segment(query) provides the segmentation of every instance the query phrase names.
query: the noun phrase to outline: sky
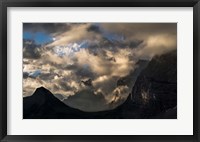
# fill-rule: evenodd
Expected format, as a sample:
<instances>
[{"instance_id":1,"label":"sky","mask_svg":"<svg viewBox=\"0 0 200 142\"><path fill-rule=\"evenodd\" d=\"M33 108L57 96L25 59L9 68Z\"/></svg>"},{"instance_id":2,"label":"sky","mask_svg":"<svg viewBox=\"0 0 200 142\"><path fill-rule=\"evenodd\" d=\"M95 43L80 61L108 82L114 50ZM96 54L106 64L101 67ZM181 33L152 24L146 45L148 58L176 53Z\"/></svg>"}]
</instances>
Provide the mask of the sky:
<instances>
[{"instance_id":1,"label":"sky","mask_svg":"<svg viewBox=\"0 0 200 142\"><path fill-rule=\"evenodd\" d=\"M23 39L32 40L33 40L37 43L35 44L45 44L54 40L52 38L49 34L42 32L35 32L37 33L29 32L24 32L23 35Z\"/></svg>"},{"instance_id":2,"label":"sky","mask_svg":"<svg viewBox=\"0 0 200 142\"><path fill-rule=\"evenodd\" d=\"M177 27L176 23L23 23L23 95L24 97L32 95L36 88L43 86L49 90L58 98L66 104L72 107L85 111L99 111L112 109L124 102L130 93L139 73L144 67L147 64L141 64L141 60L147 63L155 56L158 56L173 50L177 49Z\"/></svg>"}]
</instances>

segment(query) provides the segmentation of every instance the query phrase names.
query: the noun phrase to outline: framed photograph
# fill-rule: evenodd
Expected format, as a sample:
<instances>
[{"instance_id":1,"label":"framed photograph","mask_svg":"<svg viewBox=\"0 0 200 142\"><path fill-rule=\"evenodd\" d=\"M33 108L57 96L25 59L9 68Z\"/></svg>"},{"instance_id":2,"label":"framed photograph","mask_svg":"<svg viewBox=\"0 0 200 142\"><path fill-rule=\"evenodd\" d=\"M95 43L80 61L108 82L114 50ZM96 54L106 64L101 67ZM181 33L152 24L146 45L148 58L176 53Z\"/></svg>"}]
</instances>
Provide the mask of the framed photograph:
<instances>
[{"instance_id":1,"label":"framed photograph","mask_svg":"<svg viewBox=\"0 0 200 142\"><path fill-rule=\"evenodd\" d=\"M27 1L19 0L2 0L1 5L0 60L1 73L0 92L0 141L7 141L134 141L178 141L199 142L199 93L198 89L199 71L199 37L200 29L199 25L200 5L199 0L166 0L162 1L156 0L139 0L115 1L69 0L31 0Z\"/></svg>"}]
</instances>

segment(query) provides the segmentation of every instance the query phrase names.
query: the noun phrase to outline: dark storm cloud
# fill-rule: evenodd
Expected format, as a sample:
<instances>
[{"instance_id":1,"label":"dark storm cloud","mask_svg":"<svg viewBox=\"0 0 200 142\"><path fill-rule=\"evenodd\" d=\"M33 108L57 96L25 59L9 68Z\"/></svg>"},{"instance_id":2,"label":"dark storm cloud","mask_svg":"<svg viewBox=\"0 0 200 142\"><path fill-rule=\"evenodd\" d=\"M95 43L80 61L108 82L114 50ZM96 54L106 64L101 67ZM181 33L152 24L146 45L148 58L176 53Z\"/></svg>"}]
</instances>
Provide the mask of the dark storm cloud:
<instances>
[{"instance_id":1,"label":"dark storm cloud","mask_svg":"<svg viewBox=\"0 0 200 142\"><path fill-rule=\"evenodd\" d=\"M40 49L36 47L37 48L24 48L23 51L23 57L26 58L33 59L37 59L41 57L40 53L39 49L40 51Z\"/></svg>"},{"instance_id":2,"label":"dark storm cloud","mask_svg":"<svg viewBox=\"0 0 200 142\"><path fill-rule=\"evenodd\" d=\"M43 73L40 75L40 79L44 80L48 80L46 81L54 79L55 74L49 73Z\"/></svg>"},{"instance_id":3,"label":"dark storm cloud","mask_svg":"<svg viewBox=\"0 0 200 142\"><path fill-rule=\"evenodd\" d=\"M86 65L80 66L77 65L75 69L74 67L74 70L73 70L76 75L82 78L87 78L94 79L95 77L95 75L91 70L90 66Z\"/></svg>"},{"instance_id":4,"label":"dark storm cloud","mask_svg":"<svg viewBox=\"0 0 200 142\"><path fill-rule=\"evenodd\" d=\"M139 45L143 43L143 40L132 40L131 42L130 40L129 47L131 48L135 48L139 47Z\"/></svg>"},{"instance_id":5,"label":"dark storm cloud","mask_svg":"<svg viewBox=\"0 0 200 142\"><path fill-rule=\"evenodd\" d=\"M101 31L99 27L100 26L94 25L90 25L87 29L88 33L89 32L101 33Z\"/></svg>"},{"instance_id":6,"label":"dark storm cloud","mask_svg":"<svg viewBox=\"0 0 200 142\"><path fill-rule=\"evenodd\" d=\"M25 23L24 22L23 27L24 32L44 32L48 34L55 34L64 32L68 30L70 30L71 26L69 24L63 23Z\"/></svg>"},{"instance_id":7,"label":"dark storm cloud","mask_svg":"<svg viewBox=\"0 0 200 142\"><path fill-rule=\"evenodd\" d=\"M28 78L29 74L28 72L23 72L23 77L24 79Z\"/></svg>"},{"instance_id":8,"label":"dark storm cloud","mask_svg":"<svg viewBox=\"0 0 200 142\"><path fill-rule=\"evenodd\" d=\"M144 35L149 36L153 34L167 33L170 34L176 34L177 30L177 24L175 23L125 23L127 24L122 23L118 23L113 26L113 24L107 23L103 24L101 24L102 27L109 31L122 33L126 35L132 36L136 34L140 34Z\"/></svg>"},{"instance_id":9,"label":"dark storm cloud","mask_svg":"<svg viewBox=\"0 0 200 142\"><path fill-rule=\"evenodd\" d=\"M23 40L23 58L33 59L37 59L41 57L41 52L40 45L34 44L36 43L32 40Z\"/></svg>"}]
</instances>

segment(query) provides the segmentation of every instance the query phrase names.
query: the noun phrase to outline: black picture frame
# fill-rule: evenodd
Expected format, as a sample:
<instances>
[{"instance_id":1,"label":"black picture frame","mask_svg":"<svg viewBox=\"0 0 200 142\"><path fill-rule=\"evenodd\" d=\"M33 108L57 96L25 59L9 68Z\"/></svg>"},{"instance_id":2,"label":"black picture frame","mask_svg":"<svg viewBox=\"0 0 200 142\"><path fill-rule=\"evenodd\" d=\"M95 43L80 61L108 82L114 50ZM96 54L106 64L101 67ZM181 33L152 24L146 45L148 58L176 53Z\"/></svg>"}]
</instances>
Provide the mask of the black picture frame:
<instances>
[{"instance_id":1,"label":"black picture frame","mask_svg":"<svg viewBox=\"0 0 200 142\"><path fill-rule=\"evenodd\" d=\"M151 142L155 141L172 142L199 142L200 140L199 127L200 129L200 104L199 89L198 85L200 78L199 74L200 68L200 55L200 50L197 48L200 48L200 4L199 0L95 0L97 1L89 0L1 0L0 3L0 24L1 29L0 34L0 93L0 140L3 142L8 142L13 141L19 142L24 141L28 142L37 141L76 141L74 142L83 141L120 141ZM193 120L193 135L131 135L133 136L127 135L128 136L122 135L115 136L113 135L84 135L86 136L80 135L73 136L69 135L64 136L62 135L32 135L27 136L23 135L7 135L7 7L193 7L193 81L194 79L193 86L194 91L193 94L193 109L194 113Z\"/></svg>"}]
</instances>

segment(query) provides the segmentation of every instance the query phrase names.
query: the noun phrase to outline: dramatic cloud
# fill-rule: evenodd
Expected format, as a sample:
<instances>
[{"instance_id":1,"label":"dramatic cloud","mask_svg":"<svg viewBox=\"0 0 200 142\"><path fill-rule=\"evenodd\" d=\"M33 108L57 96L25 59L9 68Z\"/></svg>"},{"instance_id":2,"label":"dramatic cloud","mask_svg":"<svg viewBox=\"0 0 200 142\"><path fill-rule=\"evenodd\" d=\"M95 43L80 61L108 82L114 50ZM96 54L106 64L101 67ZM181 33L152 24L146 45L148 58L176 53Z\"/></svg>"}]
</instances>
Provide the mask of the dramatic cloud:
<instances>
[{"instance_id":1,"label":"dramatic cloud","mask_svg":"<svg viewBox=\"0 0 200 142\"><path fill-rule=\"evenodd\" d=\"M40 32L44 32L49 34L56 35L64 32L68 30L70 30L71 27L70 24L64 23L25 23L24 22L23 27L24 32L34 32L32 33Z\"/></svg>"},{"instance_id":2,"label":"dramatic cloud","mask_svg":"<svg viewBox=\"0 0 200 142\"><path fill-rule=\"evenodd\" d=\"M176 38L176 24L168 23L153 23L149 24L129 23L107 23L69 24L51 24L40 23L36 24L24 24L24 31L35 32L45 32L54 36L53 42L49 43L48 42L37 46L33 41L29 40L24 42L23 53L23 95L26 96L32 95L36 88L43 86L52 92L61 100L68 105L85 111L100 111L114 108L126 100L127 97L130 93L138 75L152 57L156 55L165 53L175 49L177 43Z\"/></svg>"},{"instance_id":3,"label":"dramatic cloud","mask_svg":"<svg viewBox=\"0 0 200 142\"><path fill-rule=\"evenodd\" d=\"M27 40L23 40L23 58L37 59L40 58L41 55L40 52L41 49L39 45L36 45L34 41Z\"/></svg>"},{"instance_id":4,"label":"dramatic cloud","mask_svg":"<svg viewBox=\"0 0 200 142\"><path fill-rule=\"evenodd\" d=\"M90 25L89 27L88 25L87 31L89 32L102 33L102 31L101 31L99 26L95 25Z\"/></svg>"},{"instance_id":5,"label":"dramatic cloud","mask_svg":"<svg viewBox=\"0 0 200 142\"><path fill-rule=\"evenodd\" d=\"M137 54L140 56L145 57L153 57L155 55L160 55L162 54L173 50L176 49L177 43L176 39L176 35L164 34L161 34L157 35L151 36L147 38L144 44L144 46L142 50L138 50Z\"/></svg>"},{"instance_id":6,"label":"dramatic cloud","mask_svg":"<svg viewBox=\"0 0 200 142\"><path fill-rule=\"evenodd\" d=\"M112 23L102 23L100 26L105 29L105 30L110 32L121 33L127 36L131 36L132 37L139 36L135 38L139 38L143 37L143 38L158 34L164 34L164 33L168 34L172 34L176 35L177 29L177 24L175 23L113 23L115 24L114 27Z\"/></svg>"},{"instance_id":7,"label":"dramatic cloud","mask_svg":"<svg viewBox=\"0 0 200 142\"><path fill-rule=\"evenodd\" d=\"M133 23L124 24L118 23L120 24L115 24L115 26L111 26L113 25L111 24L107 23L109 24L101 24L101 28L102 26L106 31L118 33L122 33L127 37L128 37L127 41L136 40L143 41L142 48L142 50L138 50L140 56L151 57L152 57L157 54L162 54L172 50L176 49L177 45L177 24L175 23L137 23L131 24Z\"/></svg>"},{"instance_id":8,"label":"dramatic cloud","mask_svg":"<svg viewBox=\"0 0 200 142\"><path fill-rule=\"evenodd\" d=\"M49 45L47 46L63 46L72 42L76 42L82 40L94 40L98 41L98 40L100 37L100 35L92 33L87 31L87 28L91 25L87 24L76 24L72 26L71 27L70 31L67 31L57 36L55 41Z\"/></svg>"}]
</instances>

